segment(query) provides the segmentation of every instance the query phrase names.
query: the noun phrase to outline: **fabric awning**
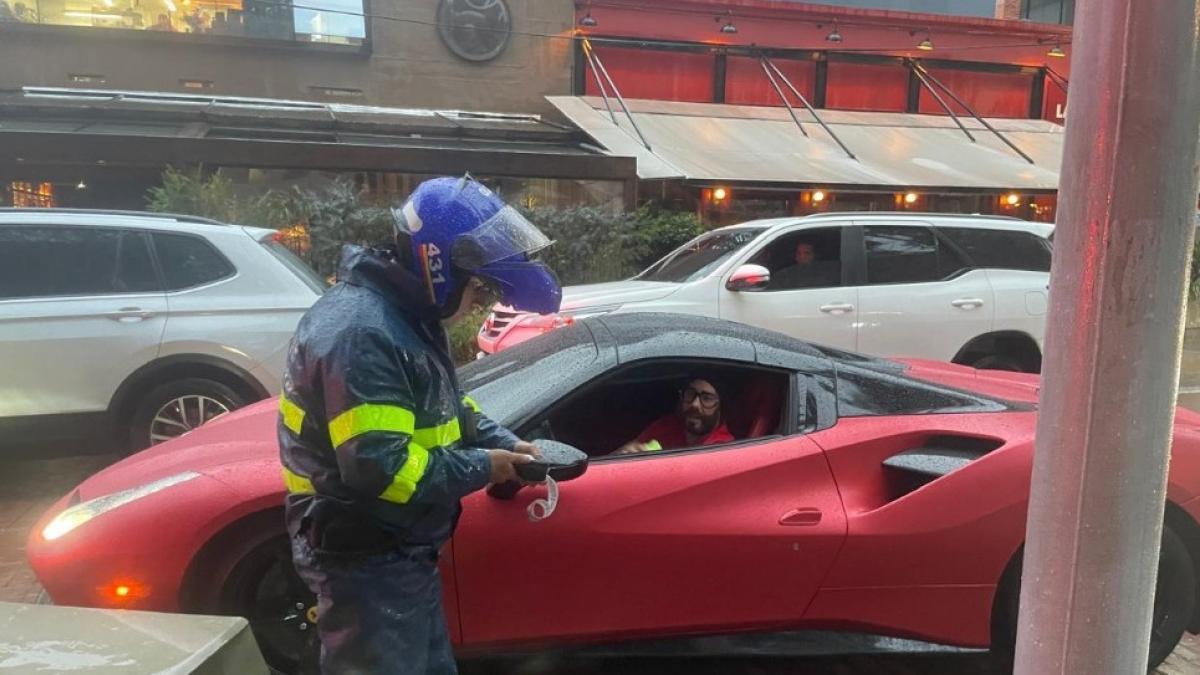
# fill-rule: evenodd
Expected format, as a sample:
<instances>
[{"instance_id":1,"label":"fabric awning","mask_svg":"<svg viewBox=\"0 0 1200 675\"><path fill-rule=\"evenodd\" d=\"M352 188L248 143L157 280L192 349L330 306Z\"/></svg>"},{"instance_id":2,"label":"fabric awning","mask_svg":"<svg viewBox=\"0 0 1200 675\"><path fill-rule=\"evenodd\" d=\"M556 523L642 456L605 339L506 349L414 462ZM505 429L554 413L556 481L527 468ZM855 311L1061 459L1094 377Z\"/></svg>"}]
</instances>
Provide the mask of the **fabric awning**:
<instances>
[{"instance_id":1,"label":"fabric awning","mask_svg":"<svg viewBox=\"0 0 1200 675\"><path fill-rule=\"evenodd\" d=\"M625 100L651 148L647 150L614 99L617 122L615 126L602 99L595 97L546 97L556 108L612 155L636 157L638 178L740 183L913 188L1057 190L1064 135L1062 127L1044 120L988 119L989 123L1035 161L1031 165L973 118L959 118L977 139L973 143L948 116L823 110L818 113L857 157L852 160L806 110L796 110L809 135L805 137L783 108L636 100Z\"/></svg>"}]
</instances>

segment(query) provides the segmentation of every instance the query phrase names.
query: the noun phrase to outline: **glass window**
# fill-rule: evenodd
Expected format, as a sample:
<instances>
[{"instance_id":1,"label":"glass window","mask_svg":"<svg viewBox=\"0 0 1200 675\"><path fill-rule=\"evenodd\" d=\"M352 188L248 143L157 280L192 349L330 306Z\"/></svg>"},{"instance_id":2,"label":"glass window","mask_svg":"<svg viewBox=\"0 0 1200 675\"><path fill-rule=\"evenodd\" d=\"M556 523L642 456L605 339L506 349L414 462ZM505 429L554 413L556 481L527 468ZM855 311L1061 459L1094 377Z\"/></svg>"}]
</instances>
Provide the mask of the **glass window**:
<instances>
[{"instance_id":1,"label":"glass window","mask_svg":"<svg viewBox=\"0 0 1200 675\"><path fill-rule=\"evenodd\" d=\"M235 271L231 264L207 242L195 236L157 232L153 234L154 245L165 280L167 290L179 290L193 287L212 282L232 275Z\"/></svg>"},{"instance_id":2,"label":"glass window","mask_svg":"<svg viewBox=\"0 0 1200 675\"><path fill-rule=\"evenodd\" d=\"M839 364L837 368L838 417L878 416L1001 411L1008 407L1004 404L995 400L963 391L943 387L894 374L857 368L853 366Z\"/></svg>"},{"instance_id":3,"label":"glass window","mask_svg":"<svg viewBox=\"0 0 1200 675\"><path fill-rule=\"evenodd\" d=\"M105 0L101 3L88 0L0 0L0 21L168 32L240 37L337 43L358 45L366 41L363 0L306 0L298 6L283 0Z\"/></svg>"},{"instance_id":4,"label":"glass window","mask_svg":"<svg viewBox=\"0 0 1200 675\"><path fill-rule=\"evenodd\" d=\"M951 277L967 267L965 262L949 248L940 247L932 231L924 227L905 227L874 226L865 228L867 267L867 283L873 284L914 283L937 281Z\"/></svg>"},{"instance_id":5,"label":"glass window","mask_svg":"<svg viewBox=\"0 0 1200 675\"><path fill-rule=\"evenodd\" d=\"M140 233L111 229L18 226L0 228L0 298L10 298L116 294L154 291L158 289L158 281L146 247L145 239Z\"/></svg>"},{"instance_id":6,"label":"glass window","mask_svg":"<svg viewBox=\"0 0 1200 675\"><path fill-rule=\"evenodd\" d=\"M969 228L938 228L942 232L967 253L975 267L1049 272L1051 264L1051 253L1048 242L1033 234L1021 231L1009 231Z\"/></svg>"},{"instance_id":7,"label":"glass window","mask_svg":"<svg viewBox=\"0 0 1200 675\"><path fill-rule=\"evenodd\" d=\"M715 231L701 236L675 250L637 276L639 280L683 283L701 278L716 268L746 246L763 232L765 228L757 227L746 227L731 230Z\"/></svg>"},{"instance_id":8,"label":"glass window","mask_svg":"<svg viewBox=\"0 0 1200 675\"><path fill-rule=\"evenodd\" d=\"M805 230L781 236L755 255L749 262L766 267L771 273L771 279L766 291L794 290L808 288L822 288L840 286L842 281L841 242L842 229L838 227Z\"/></svg>"},{"instance_id":9,"label":"glass window","mask_svg":"<svg viewBox=\"0 0 1200 675\"><path fill-rule=\"evenodd\" d=\"M1037 22L1061 24L1069 24L1073 22L1075 0L1024 0L1022 4L1022 18Z\"/></svg>"},{"instance_id":10,"label":"glass window","mask_svg":"<svg viewBox=\"0 0 1200 675\"><path fill-rule=\"evenodd\" d=\"M297 256L285 245L276 239L276 234L265 236L261 241L263 246L298 278L311 288L315 292L319 294L326 290L327 284L312 268Z\"/></svg>"}]
</instances>

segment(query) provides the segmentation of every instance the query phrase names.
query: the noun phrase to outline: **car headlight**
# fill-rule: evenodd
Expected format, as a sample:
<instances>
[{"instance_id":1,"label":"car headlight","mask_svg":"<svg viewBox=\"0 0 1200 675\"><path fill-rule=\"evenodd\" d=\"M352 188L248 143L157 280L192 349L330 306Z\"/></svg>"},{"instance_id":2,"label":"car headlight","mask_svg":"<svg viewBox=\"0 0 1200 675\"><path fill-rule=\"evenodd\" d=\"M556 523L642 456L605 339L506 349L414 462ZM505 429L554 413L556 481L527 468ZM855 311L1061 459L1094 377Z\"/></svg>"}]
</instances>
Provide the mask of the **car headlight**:
<instances>
[{"instance_id":1,"label":"car headlight","mask_svg":"<svg viewBox=\"0 0 1200 675\"><path fill-rule=\"evenodd\" d=\"M102 514L175 485L200 477L199 473L192 471L186 471L150 483L89 500L65 509L52 519L42 530L42 537L49 542L58 539L98 516Z\"/></svg>"}]
</instances>

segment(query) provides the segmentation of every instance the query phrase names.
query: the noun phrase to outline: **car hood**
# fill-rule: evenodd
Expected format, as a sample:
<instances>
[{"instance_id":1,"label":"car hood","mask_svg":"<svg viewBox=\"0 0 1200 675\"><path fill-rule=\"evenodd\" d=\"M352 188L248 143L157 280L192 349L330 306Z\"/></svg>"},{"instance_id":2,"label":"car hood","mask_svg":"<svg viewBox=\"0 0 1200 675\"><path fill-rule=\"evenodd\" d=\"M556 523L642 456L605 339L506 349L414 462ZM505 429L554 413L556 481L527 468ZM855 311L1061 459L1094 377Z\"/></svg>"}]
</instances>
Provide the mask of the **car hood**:
<instances>
[{"instance_id":1,"label":"car hood","mask_svg":"<svg viewBox=\"0 0 1200 675\"><path fill-rule=\"evenodd\" d=\"M79 500L86 500L145 484L187 471L218 477L228 475L227 467L250 463L267 466L278 475L279 455L277 439L278 401L272 398L222 416L185 435L130 456L88 478L77 487Z\"/></svg>"},{"instance_id":2,"label":"car hood","mask_svg":"<svg viewBox=\"0 0 1200 675\"><path fill-rule=\"evenodd\" d=\"M581 309L611 305L621 305L635 302L655 300L669 295L680 288L680 284L668 282L660 282L632 280L564 287L561 312L569 312Z\"/></svg>"}]
</instances>

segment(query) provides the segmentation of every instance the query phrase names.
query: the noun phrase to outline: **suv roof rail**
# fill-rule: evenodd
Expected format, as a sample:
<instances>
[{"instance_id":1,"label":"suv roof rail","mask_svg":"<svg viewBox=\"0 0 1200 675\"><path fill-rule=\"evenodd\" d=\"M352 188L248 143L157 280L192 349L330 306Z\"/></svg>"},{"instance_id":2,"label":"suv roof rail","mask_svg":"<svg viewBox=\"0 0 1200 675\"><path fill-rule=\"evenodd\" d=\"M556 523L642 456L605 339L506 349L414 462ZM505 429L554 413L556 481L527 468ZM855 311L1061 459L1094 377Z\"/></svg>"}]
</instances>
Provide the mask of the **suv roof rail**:
<instances>
[{"instance_id":1,"label":"suv roof rail","mask_svg":"<svg viewBox=\"0 0 1200 675\"><path fill-rule=\"evenodd\" d=\"M1034 222L1007 215L945 213L941 212L886 211L841 211L839 212L824 212L802 216L801 219L816 219L840 217L921 217L925 218L932 217L948 217L964 219L991 220L1007 220L1021 222Z\"/></svg>"},{"instance_id":2,"label":"suv roof rail","mask_svg":"<svg viewBox=\"0 0 1200 675\"><path fill-rule=\"evenodd\" d=\"M190 223L229 226L232 224L212 219L191 215L130 210L118 210L73 208L0 207L0 214L7 213L53 213L91 215L109 215L154 218Z\"/></svg>"}]
</instances>

